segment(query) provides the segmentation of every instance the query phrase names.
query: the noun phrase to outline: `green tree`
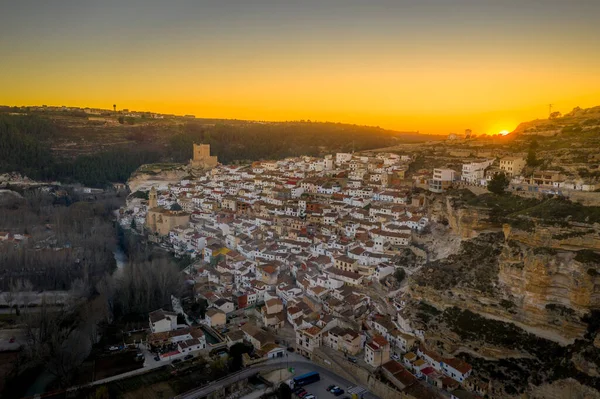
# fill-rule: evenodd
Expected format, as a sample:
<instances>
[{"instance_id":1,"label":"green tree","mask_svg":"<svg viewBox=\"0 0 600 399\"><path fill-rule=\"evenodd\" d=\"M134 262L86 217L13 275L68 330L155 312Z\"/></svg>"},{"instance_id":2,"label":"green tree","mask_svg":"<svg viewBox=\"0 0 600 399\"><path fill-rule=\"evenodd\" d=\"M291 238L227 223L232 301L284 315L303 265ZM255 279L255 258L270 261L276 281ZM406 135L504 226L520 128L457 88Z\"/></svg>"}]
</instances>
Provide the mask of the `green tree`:
<instances>
[{"instance_id":1,"label":"green tree","mask_svg":"<svg viewBox=\"0 0 600 399\"><path fill-rule=\"evenodd\" d=\"M230 348L229 353L230 358L229 371L234 372L239 370L243 368L243 353L249 353L250 349L242 343L236 343Z\"/></svg>"},{"instance_id":2,"label":"green tree","mask_svg":"<svg viewBox=\"0 0 600 399\"><path fill-rule=\"evenodd\" d=\"M539 146L539 145L536 139L532 140L529 146L528 153L526 161L527 162L527 166L534 168L540 165L541 161L537 159L536 152Z\"/></svg>"},{"instance_id":3,"label":"green tree","mask_svg":"<svg viewBox=\"0 0 600 399\"><path fill-rule=\"evenodd\" d=\"M401 267L400 267L395 271L394 276L398 282L399 283L400 283L405 279L406 275L406 271Z\"/></svg>"},{"instance_id":4,"label":"green tree","mask_svg":"<svg viewBox=\"0 0 600 399\"><path fill-rule=\"evenodd\" d=\"M505 191L509 184L509 180L503 172L500 172L495 175L488 184L487 188L490 192L498 195L502 195Z\"/></svg>"},{"instance_id":5,"label":"green tree","mask_svg":"<svg viewBox=\"0 0 600 399\"><path fill-rule=\"evenodd\" d=\"M177 203L175 203L171 205L170 209L174 211L181 211L182 209L182 207Z\"/></svg>"},{"instance_id":6,"label":"green tree","mask_svg":"<svg viewBox=\"0 0 600 399\"><path fill-rule=\"evenodd\" d=\"M277 398L280 399L291 399L292 397L292 391L289 385L285 383L281 383L278 388L277 393Z\"/></svg>"},{"instance_id":7,"label":"green tree","mask_svg":"<svg viewBox=\"0 0 600 399\"><path fill-rule=\"evenodd\" d=\"M119 116L118 118L118 122L121 124L124 124L125 122L125 120L123 116Z\"/></svg>"}]
</instances>

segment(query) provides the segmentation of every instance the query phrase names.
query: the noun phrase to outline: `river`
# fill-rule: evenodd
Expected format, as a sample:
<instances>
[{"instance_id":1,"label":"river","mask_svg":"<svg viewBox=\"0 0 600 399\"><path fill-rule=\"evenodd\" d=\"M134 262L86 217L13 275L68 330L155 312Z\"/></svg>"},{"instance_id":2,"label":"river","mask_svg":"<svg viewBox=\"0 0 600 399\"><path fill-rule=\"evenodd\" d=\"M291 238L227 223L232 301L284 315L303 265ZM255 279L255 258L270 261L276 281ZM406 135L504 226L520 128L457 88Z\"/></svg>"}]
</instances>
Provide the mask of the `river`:
<instances>
[{"instance_id":1,"label":"river","mask_svg":"<svg viewBox=\"0 0 600 399\"><path fill-rule=\"evenodd\" d=\"M127 256L121 247L122 246L117 246L113 253L115 258L116 262L117 269L115 270L114 274L121 272L121 271L127 263L128 262L128 258Z\"/></svg>"},{"instance_id":2,"label":"river","mask_svg":"<svg viewBox=\"0 0 600 399\"><path fill-rule=\"evenodd\" d=\"M48 385L52 383L57 377L51 373L47 370L44 370L29 387L26 392L25 396L32 396L44 393ZM117 246L114 252L114 256L116 263L117 268L113 274L113 276L118 276L118 273L121 273L128 261L128 257L120 246Z\"/></svg>"}]
</instances>

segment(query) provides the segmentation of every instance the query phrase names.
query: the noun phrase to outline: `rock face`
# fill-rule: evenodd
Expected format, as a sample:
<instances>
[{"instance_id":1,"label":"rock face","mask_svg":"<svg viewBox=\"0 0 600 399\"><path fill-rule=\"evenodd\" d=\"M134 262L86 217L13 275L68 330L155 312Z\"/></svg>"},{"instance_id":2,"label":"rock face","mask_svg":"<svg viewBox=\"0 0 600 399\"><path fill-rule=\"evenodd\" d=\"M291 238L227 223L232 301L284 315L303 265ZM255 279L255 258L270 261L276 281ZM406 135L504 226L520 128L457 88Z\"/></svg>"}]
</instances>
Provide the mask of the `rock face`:
<instances>
[{"instance_id":1,"label":"rock face","mask_svg":"<svg viewBox=\"0 0 600 399\"><path fill-rule=\"evenodd\" d=\"M575 252L557 250L551 247L531 247L521 241L509 240L500 256L498 280L506 298L510 298L519 314L528 325L545 329L555 330L559 334L569 339L582 337L586 330L586 325L581 321L581 317L600 306L600 277L595 271L598 266L578 261Z\"/></svg>"},{"instance_id":2,"label":"rock face","mask_svg":"<svg viewBox=\"0 0 600 399\"><path fill-rule=\"evenodd\" d=\"M498 230L498 227L489 222L489 210L482 208L469 207L467 208L455 208L452 203L452 197L446 198L445 215L449 223L449 225L455 233L463 239L467 239L475 237L482 231L491 230Z\"/></svg>"},{"instance_id":3,"label":"rock face","mask_svg":"<svg viewBox=\"0 0 600 399\"><path fill-rule=\"evenodd\" d=\"M140 166L131 176L128 180L127 184L131 192L133 193L141 189L147 189L154 185L163 185L172 182L177 182L189 174L184 165L166 164L150 164Z\"/></svg>"},{"instance_id":4,"label":"rock face","mask_svg":"<svg viewBox=\"0 0 600 399\"><path fill-rule=\"evenodd\" d=\"M531 232L525 232L505 227L502 233L487 233L463 242L460 252L443 260L425 265L421 273L414 276L411 290L413 295L442 309L454 306L475 312L487 317L513 322L525 330L563 344L571 343L585 334L587 326L581 318L590 312L600 308L600 264L593 250L600 250L600 240L594 228L587 227L563 229L544 227ZM592 254L586 257L583 253Z\"/></svg>"},{"instance_id":5,"label":"rock face","mask_svg":"<svg viewBox=\"0 0 600 399\"><path fill-rule=\"evenodd\" d=\"M530 395L531 399L596 399L600 398L600 394L595 390L584 385L573 379L559 380L551 384L546 384L533 388Z\"/></svg>"}]
</instances>

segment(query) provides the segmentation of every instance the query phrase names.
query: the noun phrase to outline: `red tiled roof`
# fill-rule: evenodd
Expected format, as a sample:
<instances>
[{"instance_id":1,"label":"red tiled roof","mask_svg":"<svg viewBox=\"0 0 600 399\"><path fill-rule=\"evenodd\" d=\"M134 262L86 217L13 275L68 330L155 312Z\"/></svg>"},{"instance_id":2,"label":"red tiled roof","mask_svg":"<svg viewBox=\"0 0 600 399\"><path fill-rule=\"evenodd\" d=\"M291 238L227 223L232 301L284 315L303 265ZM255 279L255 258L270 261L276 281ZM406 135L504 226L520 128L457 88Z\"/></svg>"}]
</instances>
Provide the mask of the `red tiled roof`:
<instances>
[{"instance_id":1,"label":"red tiled roof","mask_svg":"<svg viewBox=\"0 0 600 399\"><path fill-rule=\"evenodd\" d=\"M463 374L464 374L471 370L473 368L469 364L465 362L458 358L446 358L442 360L447 364L449 365L456 370L457 370Z\"/></svg>"}]
</instances>

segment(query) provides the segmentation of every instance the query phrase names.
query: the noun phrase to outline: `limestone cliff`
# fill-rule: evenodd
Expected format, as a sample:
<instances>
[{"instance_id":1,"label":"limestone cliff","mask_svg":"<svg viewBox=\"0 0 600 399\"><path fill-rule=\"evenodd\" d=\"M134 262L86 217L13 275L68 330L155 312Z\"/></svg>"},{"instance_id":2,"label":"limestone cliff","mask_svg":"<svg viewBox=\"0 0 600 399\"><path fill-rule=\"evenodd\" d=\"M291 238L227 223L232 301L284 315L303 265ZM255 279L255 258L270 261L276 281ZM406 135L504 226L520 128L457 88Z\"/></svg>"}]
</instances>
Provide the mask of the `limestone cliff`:
<instances>
[{"instance_id":1,"label":"limestone cliff","mask_svg":"<svg viewBox=\"0 0 600 399\"><path fill-rule=\"evenodd\" d=\"M533 247L511 238L506 244L500 256L498 280L505 299L512 302L517 316L521 316L526 324L533 327L552 330L566 338L579 338L586 332L586 324L580 320L589 311L600 308L600 277L596 271L598 264L579 261L576 252L560 250L549 247ZM561 247L560 243L556 242L557 246Z\"/></svg>"},{"instance_id":2,"label":"limestone cliff","mask_svg":"<svg viewBox=\"0 0 600 399\"><path fill-rule=\"evenodd\" d=\"M445 259L427 264L421 271L412 277L411 291L414 297L426 301L443 309L453 306L473 311L484 316L512 322L537 335L565 344L582 337L586 330L586 325L581 319L592 310L600 309L600 264L593 250L600 250L600 240L594 228L589 226L571 229L544 227L530 233L506 228L503 234L487 233L463 242L458 253Z\"/></svg>"},{"instance_id":3,"label":"limestone cliff","mask_svg":"<svg viewBox=\"0 0 600 399\"><path fill-rule=\"evenodd\" d=\"M141 189L147 189L151 186L177 182L189 174L187 168L181 164L147 164L139 167L130 177L127 182L128 187L132 193Z\"/></svg>"},{"instance_id":4,"label":"limestone cliff","mask_svg":"<svg viewBox=\"0 0 600 399\"><path fill-rule=\"evenodd\" d=\"M498 230L500 227L489 222L489 210L481 207L456 207L452 197L447 197L444 211L444 215L453 231L457 235L464 239L476 237L480 232L492 230Z\"/></svg>"}]
</instances>

